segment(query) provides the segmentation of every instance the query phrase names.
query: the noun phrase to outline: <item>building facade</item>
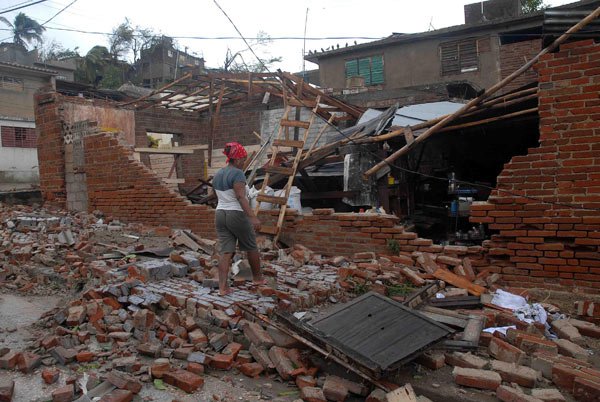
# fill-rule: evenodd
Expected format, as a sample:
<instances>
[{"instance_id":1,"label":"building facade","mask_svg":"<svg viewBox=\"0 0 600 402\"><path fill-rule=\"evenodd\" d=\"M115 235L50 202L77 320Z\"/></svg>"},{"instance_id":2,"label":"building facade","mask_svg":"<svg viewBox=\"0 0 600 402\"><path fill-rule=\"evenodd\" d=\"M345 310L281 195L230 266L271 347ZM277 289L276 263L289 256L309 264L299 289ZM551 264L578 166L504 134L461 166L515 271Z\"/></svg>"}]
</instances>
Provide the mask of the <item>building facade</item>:
<instances>
[{"instance_id":1,"label":"building facade","mask_svg":"<svg viewBox=\"0 0 600 402\"><path fill-rule=\"evenodd\" d=\"M26 66L16 63L0 62L0 191L31 187L37 185L39 181L37 150L37 136L35 125L33 101L36 91L44 87L50 87L55 88L55 78L59 73L48 69Z\"/></svg>"}]
</instances>

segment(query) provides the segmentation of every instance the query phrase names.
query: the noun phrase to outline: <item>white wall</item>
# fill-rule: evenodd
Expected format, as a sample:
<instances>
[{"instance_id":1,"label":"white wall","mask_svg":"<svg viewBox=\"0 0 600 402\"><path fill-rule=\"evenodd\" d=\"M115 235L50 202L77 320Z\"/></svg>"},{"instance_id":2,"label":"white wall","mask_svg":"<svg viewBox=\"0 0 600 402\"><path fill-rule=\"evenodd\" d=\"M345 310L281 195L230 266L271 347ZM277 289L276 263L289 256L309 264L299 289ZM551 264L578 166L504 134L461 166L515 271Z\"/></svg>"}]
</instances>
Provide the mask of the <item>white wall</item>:
<instances>
[{"instance_id":1,"label":"white wall","mask_svg":"<svg viewBox=\"0 0 600 402\"><path fill-rule=\"evenodd\" d=\"M2 147L0 141L0 184L5 188L9 187L13 184L39 184L39 174L37 152L37 148ZM9 120L5 119L0 119L0 127L5 126L35 128L35 122Z\"/></svg>"}]
</instances>

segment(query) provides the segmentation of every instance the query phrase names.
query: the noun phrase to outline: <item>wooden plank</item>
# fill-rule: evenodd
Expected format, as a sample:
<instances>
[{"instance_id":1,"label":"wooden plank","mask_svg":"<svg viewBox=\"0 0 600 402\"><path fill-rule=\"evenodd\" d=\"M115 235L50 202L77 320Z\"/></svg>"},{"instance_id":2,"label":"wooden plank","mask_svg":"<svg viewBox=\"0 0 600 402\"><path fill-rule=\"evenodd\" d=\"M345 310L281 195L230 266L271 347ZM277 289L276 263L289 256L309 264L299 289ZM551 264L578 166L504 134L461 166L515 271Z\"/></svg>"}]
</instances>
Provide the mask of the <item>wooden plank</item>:
<instances>
[{"instance_id":1,"label":"wooden plank","mask_svg":"<svg viewBox=\"0 0 600 402\"><path fill-rule=\"evenodd\" d=\"M135 152L145 153L164 154L171 154L175 155L180 154L193 154L195 150L191 149L182 149L181 147L167 148L147 148L141 147L143 148L134 148Z\"/></svg>"},{"instance_id":2,"label":"wooden plank","mask_svg":"<svg viewBox=\"0 0 600 402\"><path fill-rule=\"evenodd\" d=\"M258 196L257 194L257 201L262 202L267 202L273 204L283 205L287 204L287 198L283 197L272 196L259 194Z\"/></svg>"},{"instance_id":3,"label":"wooden plank","mask_svg":"<svg viewBox=\"0 0 600 402\"><path fill-rule=\"evenodd\" d=\"M278 227L270 226L261 226L259 232L262 233L268 234L275 235L278 233L279 229Z\"/></svg>"},{"instance_id":4,"label":"wooden plank","mask_svg":"<svg viewBox=\"0 0 600 402\"><path fill-rule=\"evenodd\" d=\"M486 288L475 284L463 277L458 276L447 270L442 268L438 268L433 274L436 278L442 280L455 286L461 288L465 289L471 294L478 296L486 292Z\"/></svg>"},{"instance_id":5,"label":"wooden plank","mask_svg":"<svg viewBox=\"0 0 600 402\"><path fill-rule=\"evenodd\" d=\"M463 260L463 264L462 265L465 272L465 276L471 281L475 280L476 276L472 267L472 265L471 261L469 257L465 257Z\"/></svg>"},{"instance_id":6,"label":"wooden plank","mask_svg":"<svg viewBox=\"0 0 600 402\"><path fill-rule=\"evenodd\" d=\"M404 131L404 136L407 144L412 144L415 140L413 132L410 126L407 126Z\"/></svg>"},{"instance_id":7,"label":"wooden plank","mask_svg":"<svg viewBox=\"0 0 600 402\"><path fill-rule=\"evenodd\" d=\"M292 167L274 166L267 166L263 169L267 172L273 174L281 174L286 176L290 176L294 175L295 171L296 170Z\"/></svg>"},{"instance_id":8,"label":"wooden plank","mask_svg":"<svg viewBox=\"0 0 600 402\"><path fill-rule=\"evenodd\" d=\"M303 99L299 99L291 98L287 103L291 106L297 107L301 107L314 108L316 105L316 100Z\"/></svg>"},{"instance_id":9,"label":"wooden plank","mask_svg":"<svg viewBox=\"0 0 600 402\"><path fill-rule=\"evenodd\" d=\"M181 149L200 150L208 150L209 147L208 144L199 144L195 145L182 145L175 148Z\"/></svg>"},{"instance_id":10,"label":"wooden plank","mask_svg":"<svg viewBox=\"0 0 600 402\"><path fill-rule=\"evenodd\" d=\"M296 120L283 119L280 121L280 125L284 127L295 127L307 129L311 126L309 122Z\"/></svg>"},{"instance_id":11,"label":"wooden plank","mask_svg":"<svg viewBox=\"0 0 600 402\"><path fill-rule=\"evenodd\" d=\"M183 184L185 183L185 179L183 178L162 178L162 181L167 184Z\"/></svg>"},{"instance_id":12,"label":"wooden plank","mask_svg":"<svg viewBox=\"0 0 600 402\"><path fill-rule=\"evenodd\" d=\"M280 146L287 147L302 148L304 145L304 141L298 140L291 140L275 139L273 142L273 146Z\"/></svg>"},{"instance_id":13,"label":"wooden plank","mask_svg":"<svg viewBox=\"0 0 600 402\"><path fill-rule=\"evenodd\" d=\"M467 320L456 318L441 314L434 313L427 311L421 311L421 315L422 314L429 318L441 323L455 327L461 328L465 328L468 322Z\"/></svg>"}]
</instances>

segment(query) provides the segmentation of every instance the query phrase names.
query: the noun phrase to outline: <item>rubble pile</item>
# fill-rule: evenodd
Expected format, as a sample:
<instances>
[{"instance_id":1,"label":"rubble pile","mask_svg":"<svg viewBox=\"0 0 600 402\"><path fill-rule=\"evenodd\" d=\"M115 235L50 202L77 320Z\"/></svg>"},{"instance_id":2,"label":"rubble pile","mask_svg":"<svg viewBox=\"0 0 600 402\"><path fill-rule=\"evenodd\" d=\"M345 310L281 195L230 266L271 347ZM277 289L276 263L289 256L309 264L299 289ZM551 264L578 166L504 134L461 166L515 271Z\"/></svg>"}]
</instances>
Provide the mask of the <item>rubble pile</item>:
<instances>
[{"instance_id":1,"label":"rubble pile","mask_svg":"<svg viewBox=\"0 0 600 402\"><path fill-rule=\"evenodd\" d=\"M598 348L594 338L600 338L600 307L591 300L581 300L575 307L577 318L570 318L550 304L532 305L537 308L509 308L496 304L490 292L500 295L499 276L484 269L476 273L468 257L475 249L458 246L440 247L437 254L417 251L383 256L368 251L349 257L324 257L300 245L275 251L267 238L259 238L266 285L254 285L244 273L249 271L246 260L238 260L231 279L234 293L219 296L214 242L199 238L190 232L121 224L97 213L87 214L0 205L2 264L0 271L0 290L42 294L53 283L66 284L71 293L63 306L47 312L38 323L46 333L23 350L12 350L0 346L0 369L39 374L46 384L66 383L52 392L52 401L69 401L92 395L104 401L129 401L148 382L158 388L166 384L190 394L202 389L206 372L230 371L254 378L261 376L276 377L298 390L298 396L307 401L345 400L351 396L377 402L416 394L409 383L402 387L387 381L384 392L377 381L356 381L325 372L308 341L260 321L260 316L273 317L275 313L315 312L328 305L343 303L371 290L454 329L454 336L417 357L416 363L434 371L450 365L456 385L491 391L501 400L564 401L563 391L584 402L600 397L600 371L590 349ZM11 400L15 383L0 383L0 400Z\"/></svg>"}]
</instances>

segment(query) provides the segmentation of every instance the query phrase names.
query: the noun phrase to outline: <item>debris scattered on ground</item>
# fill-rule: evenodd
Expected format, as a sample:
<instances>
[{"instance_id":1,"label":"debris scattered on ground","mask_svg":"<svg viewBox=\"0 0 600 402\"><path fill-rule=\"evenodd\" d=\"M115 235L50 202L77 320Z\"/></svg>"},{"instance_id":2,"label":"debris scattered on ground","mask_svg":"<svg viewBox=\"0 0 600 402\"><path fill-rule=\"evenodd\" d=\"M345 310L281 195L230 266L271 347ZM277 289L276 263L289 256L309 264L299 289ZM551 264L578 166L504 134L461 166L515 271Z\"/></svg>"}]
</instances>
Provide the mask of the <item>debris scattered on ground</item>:
<instances>
[{"instance_id":1,"label":"debris scattered on ground","mask_svg":"<svg viewBox=\"0 0 600 402\"><path fill-rule=\"evenodd\" d=\"M300 245L276 251L267 238L259 238L267 285L253 285L245 259L238 262L239 273L230 277L234 292L226 296L218 296L216 243L186 231L121 223L99 212L73 214L48 208L0 205L0 291L28 295L62 294L66 303L45 313L36 325L44 336L31 340L23 350L12 350L0 344L0 370L17 370L25 374L38 375L45 384L53 385L52 401L93 400L131 400L146 384L158 391L175 388L189 394L203 390L206 376L212 372L234 372L253 379L264 377L288 383L302 400L342 400L352 397L375 401L415 400L416 395L410 383L394 383L393 378L376 378L358 368L347 378L326 371L315 357L316 352L349 361L337 344L314 346L285 321L277 321L282 314L292 314L308 323L332 306L340 307L369 291L451 329L452 335L413 358L417 364L433 371L454 365L452 376L458 386L493 391L499 400L563 400L568 393L578 400L597 400L600 396L600 373L597 357L600 315L599 302L581 298L570 314L551 304L551 300L536 304L500 288L497 277L484 269L474 269L461 246L453 246L443 253L417 252L383 256L368 252L347 256L321 256ZM0 380L0 400L11 401L17 390L13 381ZM0 324L0 333L17 330Z\"/></svg>"}]
</instances>

